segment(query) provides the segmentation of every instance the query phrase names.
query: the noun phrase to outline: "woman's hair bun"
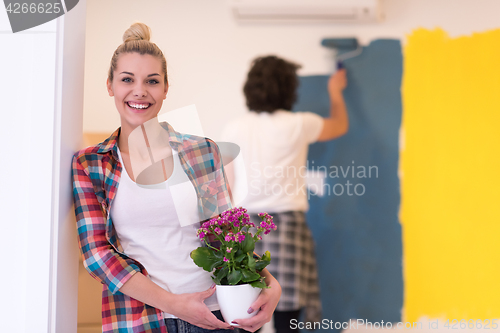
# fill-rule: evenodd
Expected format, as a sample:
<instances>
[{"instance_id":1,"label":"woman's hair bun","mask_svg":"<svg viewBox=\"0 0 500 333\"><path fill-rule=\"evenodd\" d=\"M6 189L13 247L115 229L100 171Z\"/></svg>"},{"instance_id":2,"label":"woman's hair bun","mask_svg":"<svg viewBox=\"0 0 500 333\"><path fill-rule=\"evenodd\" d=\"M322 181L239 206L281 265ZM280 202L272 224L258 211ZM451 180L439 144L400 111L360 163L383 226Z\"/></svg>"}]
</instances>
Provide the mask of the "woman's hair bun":
<instances>
[{"instance_id":1,"label":"woman's hair bun","mask_svg":"<svg viewBox=\"0 0 500 333\"><path fill-rule=\"evenodd\" d=\"M151 33L151 29L145 24L141 22L136 22L131 25L125 32L123 36L123 41L124 43L136 40L141 40L150 41Z\"/></svg>"}]
</instances>

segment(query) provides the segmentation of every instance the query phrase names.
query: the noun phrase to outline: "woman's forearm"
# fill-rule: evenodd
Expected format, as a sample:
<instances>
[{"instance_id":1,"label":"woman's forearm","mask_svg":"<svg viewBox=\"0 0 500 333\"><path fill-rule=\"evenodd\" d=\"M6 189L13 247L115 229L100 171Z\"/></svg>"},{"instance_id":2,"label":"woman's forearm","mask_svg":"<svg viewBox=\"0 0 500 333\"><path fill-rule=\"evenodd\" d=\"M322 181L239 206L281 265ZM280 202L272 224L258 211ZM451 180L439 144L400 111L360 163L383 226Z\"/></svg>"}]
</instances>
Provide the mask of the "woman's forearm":
<instances>
[{"instance_id":1,"label":"woman's forearm","mask_svg":"<svg viewBox=\"0 0 500 333\"><path fill-rule=\"evenodd\" d=\"M323 119L323 128L319 136L318 141L328 141L339 137L347 133L349 126L348 114L343 96L343 91L347 84L346 73L344 69L342 69L330 77L328 84L328 88L330 99L330 116Z\"/></svg>"},{"instance_id":2,"label":"woman's forearm","mask_svg":"<svg viewBox=\"0 0 500 333\"><path fill-rule=\"evenodd\" d=\"M141 273L136 273L120 288L120 292L167 313L171 314L194 325L207 329L230 329L230 325L219 320L208 308L204 302L204 300L212 295L215 291L214 287L201 292L178 294L171 293L163 289Z\"/></svg>"},{"instance_id":3,"label":"woman's forearm","mask_svg":"<svg viewBox=\"0 0 500 333\"><path fill-rule=\"evenodd\" d=\"M141 273L139 272L131 277L119 290L119 291L128 296L168 313L172 313L173 310L170 304L175 304L174 299L176 296L162 288Z\"/></svg>"}]
</instances>

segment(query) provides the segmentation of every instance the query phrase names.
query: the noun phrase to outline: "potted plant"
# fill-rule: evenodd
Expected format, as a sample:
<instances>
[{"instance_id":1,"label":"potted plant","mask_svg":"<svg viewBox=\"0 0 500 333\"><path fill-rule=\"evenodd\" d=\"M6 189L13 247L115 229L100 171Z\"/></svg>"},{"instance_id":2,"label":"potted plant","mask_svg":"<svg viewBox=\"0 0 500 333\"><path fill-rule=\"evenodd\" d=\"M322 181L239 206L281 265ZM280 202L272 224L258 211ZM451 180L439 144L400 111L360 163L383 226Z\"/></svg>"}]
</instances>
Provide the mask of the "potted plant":
<instances>
[{"instance_id":1,"label":"potted plant","mask_svg":"<svg viewBox=\"0 0 500 333\"><path fill-rule=\"evenodd\" d=\"M197 231L197 235L207 246L199 247L190 253L195 264L207 271L213 273L212 278L216 285L216 292L221 312L226 322L230 323L236 319L244 319L256 315L258 311L248 314L247 309L257 298L262 288L268 288L259 272L265 268L271 261L271 256L268 250L261 256L254 254L255 243L262 239L262 232L265 236L272 230L276 230L276 226L273 222L272 217L266 213L260 213L261 222L258 226L251 222L246 209L240 207L225 211L217 217L203 223Z\"/></svg>"}]
</instances>

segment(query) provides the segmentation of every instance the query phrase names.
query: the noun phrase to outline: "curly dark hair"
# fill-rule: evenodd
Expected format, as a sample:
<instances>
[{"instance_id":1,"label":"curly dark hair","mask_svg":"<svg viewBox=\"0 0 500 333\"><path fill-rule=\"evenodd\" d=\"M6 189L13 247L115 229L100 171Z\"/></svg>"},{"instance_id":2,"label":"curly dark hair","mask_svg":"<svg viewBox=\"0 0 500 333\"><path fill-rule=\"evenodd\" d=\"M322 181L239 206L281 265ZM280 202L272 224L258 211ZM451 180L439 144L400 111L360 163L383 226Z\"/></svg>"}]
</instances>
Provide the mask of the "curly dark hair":
<instances>
[{"instance_id":1,"label":"curly dark hair","mask_svg":"<svg viewBox=\"0 0 500 333\"><path fill-rule=\"evenodd\" d=\"M243 89L246 99L246 104L249 109L258 113L263 112L271 113L279 109L290 110L298 97L296 92L299 82L296 71L300 68L300 65L285 60L276 56L271 55L257 58L253 61L251 69L248 73L246 82Z\"/></svg>"}]
</instances>

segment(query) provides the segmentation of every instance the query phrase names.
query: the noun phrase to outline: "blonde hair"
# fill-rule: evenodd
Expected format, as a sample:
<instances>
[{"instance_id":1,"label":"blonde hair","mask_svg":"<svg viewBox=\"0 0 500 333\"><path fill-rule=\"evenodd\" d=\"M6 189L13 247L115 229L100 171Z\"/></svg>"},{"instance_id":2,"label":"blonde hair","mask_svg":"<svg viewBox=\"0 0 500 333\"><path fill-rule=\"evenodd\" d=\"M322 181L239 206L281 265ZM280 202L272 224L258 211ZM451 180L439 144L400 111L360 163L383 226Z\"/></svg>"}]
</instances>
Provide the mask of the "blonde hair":
<instances>
[{"instance_id":1,"label":"blonde hair","mask_svg":"<svg viewBox=\"0 0 500 333\"><path fill-rule=\"evenodd\" d=\"M113 74L116 69L119 55L123 53L138 53L142 55L147 54L157 58L161 61L162 68L164 75L164 81L167 86L168 82L166 63L166 60L160 48L154 43L150 42L151 34L151 29L145 23L137 22L131 25L125 32L123 35L123 42L115 51L112 57L108 74L108 78L111 83L113 80Z\"/></svg>"}]
</instances>

